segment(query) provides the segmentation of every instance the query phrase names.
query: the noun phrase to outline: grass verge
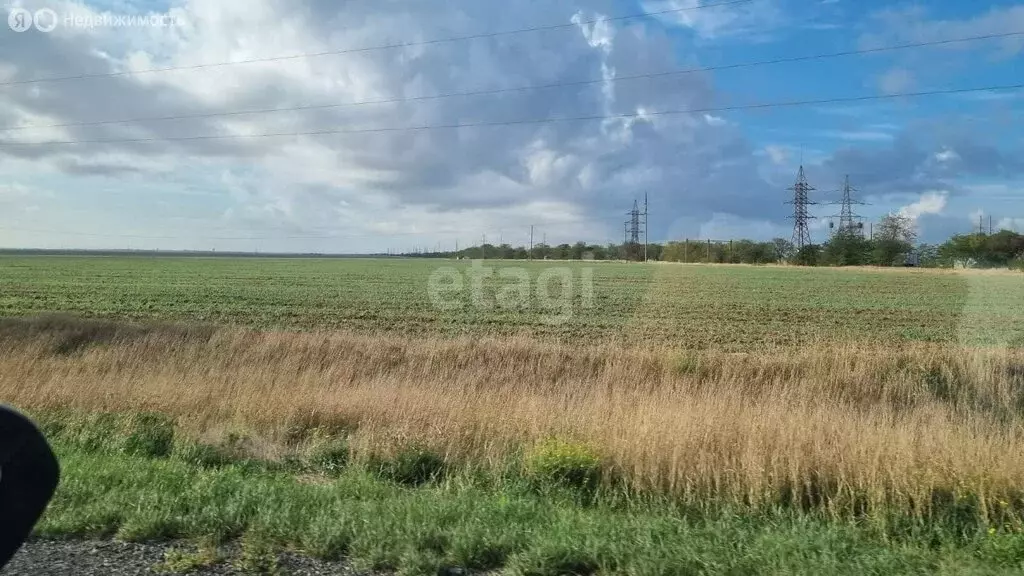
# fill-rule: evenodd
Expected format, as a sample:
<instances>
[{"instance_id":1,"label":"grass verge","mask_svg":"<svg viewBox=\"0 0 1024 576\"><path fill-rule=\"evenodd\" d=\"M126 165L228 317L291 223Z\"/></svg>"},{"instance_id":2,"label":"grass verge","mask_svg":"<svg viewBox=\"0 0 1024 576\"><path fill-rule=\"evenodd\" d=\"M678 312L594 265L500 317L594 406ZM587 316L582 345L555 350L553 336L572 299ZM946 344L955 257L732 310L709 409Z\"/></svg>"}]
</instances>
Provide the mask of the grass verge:
<instances>
[{"instance_id":1,"label":"grass verge","mask_svg":"<svg viewBox=\"0 0 1024 576\"><path fill-rule=\"evenodd\" d=\"M160 568L169 572L220 561L211 550L218 543L241 539L241 555L232 561L234 567L257 572L275 569L275 551L290 550L326 559L350 559L359 569L393 570L406 574L436 574L449 566L481 571L500 569L509 574L1017 574L1024 569L1024 534L1010 529L965 529L936 519L909 520L899 528L785 509L746 514L710 506L699 510L657 496L627 498L621 493L602 492L580 499L580 491L556 482L540 486L535 478L461 470L413 484L391 479L378 468L356 463L312 475L300 464L278 465L222 460L213 465L187 460L178 445L170 455L160 456L128 449L90 449L57 433L54 441L62 462L63 483L36 532L45 537L114 537L130 541L196 539L207 544L197 554L172 555Z\"/></svg>"}]
</instances>

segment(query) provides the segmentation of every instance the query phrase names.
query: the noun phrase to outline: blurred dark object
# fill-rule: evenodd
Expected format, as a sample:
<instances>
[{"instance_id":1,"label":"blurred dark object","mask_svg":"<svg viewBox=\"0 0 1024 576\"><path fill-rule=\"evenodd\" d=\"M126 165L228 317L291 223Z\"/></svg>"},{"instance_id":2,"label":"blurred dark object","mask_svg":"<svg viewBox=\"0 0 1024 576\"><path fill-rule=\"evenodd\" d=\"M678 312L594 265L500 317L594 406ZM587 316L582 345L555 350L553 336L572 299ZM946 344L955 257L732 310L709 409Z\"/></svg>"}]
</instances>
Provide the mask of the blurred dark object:
<instances>
[{"instance_id":1,"label":"blurred dark object","mask_svg":"<svg viewBox=\"0 0 1024 576\"><path fill-rule=\"evenodd\" d=\"M0 569L3 568L28 537L53 495L59 480L59 465L51 449L41 432L29 419L8 407L0 405Z\"/></svg>"}]
</instances>

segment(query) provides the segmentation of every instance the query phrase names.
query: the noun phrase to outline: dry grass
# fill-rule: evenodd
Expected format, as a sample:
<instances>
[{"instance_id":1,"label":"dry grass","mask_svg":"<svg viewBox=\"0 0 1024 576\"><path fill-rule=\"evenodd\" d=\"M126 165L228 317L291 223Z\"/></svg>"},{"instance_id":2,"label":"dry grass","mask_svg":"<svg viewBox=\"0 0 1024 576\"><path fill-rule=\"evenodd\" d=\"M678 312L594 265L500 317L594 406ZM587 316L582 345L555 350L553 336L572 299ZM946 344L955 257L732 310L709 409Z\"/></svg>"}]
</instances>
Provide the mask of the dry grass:
<instances>
[{"instance_id":1,"label":"dry grass","mask_svg":"<svg viewBox=\"0 0 1024 576\"><path fill-rule=\"evenodd\" d=\"M600 452L611 474L640 487L664 489L696 502L705 499L758 506L789 500L846 514L885 508L927 514L936 498L966 497L988 517L1021 505L1024 463L1024 351L970 349L912 344L901 348L848 345L748 355L654 349L640 350L608 345L576 347L522 339L409 339L393 336L161 328L141 329L109 324L52 321L40 330L39 322L7 320L0 327L0 398L27 409L72 408L93 411L159 411L173 416L184 429L198 436L245 428L263 440L263 452L270 453L317 426L346 431L354 448L362 454L415 442L425 444L454 460L501 466L526 445L553 435L584 441Z\"/></svg>"}]
</instances>

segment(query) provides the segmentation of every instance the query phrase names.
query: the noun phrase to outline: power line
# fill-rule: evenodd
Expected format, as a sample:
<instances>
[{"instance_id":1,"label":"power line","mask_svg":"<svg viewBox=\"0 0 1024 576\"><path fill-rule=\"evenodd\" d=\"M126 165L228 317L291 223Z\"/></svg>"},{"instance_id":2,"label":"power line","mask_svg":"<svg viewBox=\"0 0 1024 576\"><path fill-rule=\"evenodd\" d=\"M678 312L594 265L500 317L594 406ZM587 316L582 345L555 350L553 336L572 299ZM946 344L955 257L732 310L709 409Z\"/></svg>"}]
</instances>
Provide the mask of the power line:
<instances>
[{"instance_id":1,"label":"power line","mask_svg":"<svg viewBox=\"0 0 1024 576\"><path fill-rule=\"evenodd\" d=\"M8 231L86 237L134 239L163 240L172 240L191 239L237 241L276 240L320 240L366 238L401 236L415 236L465 234L478 232L482 228L470 229L457 229L435 230L420 232L384 232L353 234L286 235L280 236L200 236L191 234L180 236L124 234L94 233L0 225L0 230ZM546 222L545 226L556 226L616 221L620 219L617 215L610 217L598 217Z\"/></svg>"},{"instance_id":2,"label":"power line","mask_svg":"<svg viewBox=\"0 0 1024 576\"><path fill-rule=\"evenodd\" d=\"M993 85L982 87L948 89L890 94L776 102L689 109L678 109L610 115L599 115L553 118L525 119L519 120L413 126L349 129L334 129L292 132L253 134L231 134L141 138L76 140L37 142L0 142L0 146L26 146L162 142L285 137L420 131L434 130L543 124L564 122L644 118L650 116L664 116L684 114L721 112L859 102L930 96L1019 89L1024 88L1024 83L1005 85Z\"/></svg>"},{"instance_id":3,"label":"power line","mask_svg":"<svg viewBox=\"0 0 1024 576\"><path fill-rule=\"evenodd\" d=\"M0 86L6 86L85 79L116 77L173 71L204 69L228 66L289 60L355 53L359 53L463 41L562 29L574 28L582 25L636 19L709 8L724 7L754 2L759 0L731 0L723 2L608 17L596 18L567 23L528 27L510 30L433 39L421 41L388 44L364 47L343 49L241 60L145 69L141 70L48 77L34 79L0 82Z\"/></svg>"},{"instance_id":4,"label":"power line","mask_svg":"<svg viewBox=\"0 0 1024 576\"><path fill-rule=\"evenodd\" d=\"M140 117L136 118L24 126L7 128L0 128L0 131L19 131L24 130L91 126L156 121L170 121L284 112L303 111L371 105L425 101L458 97L467 97L546 89L582 86L605 83L605 78L481 90L454 92L430 95L359 101L344 103L315 104L261 109L162 116ZM1012 32L905 44L867 49L808 55L721 65L658 72L615 77L616 82L736 69L843 57L975 41L1024 35L1024 31Z\"/></svg>"}]
</instances>

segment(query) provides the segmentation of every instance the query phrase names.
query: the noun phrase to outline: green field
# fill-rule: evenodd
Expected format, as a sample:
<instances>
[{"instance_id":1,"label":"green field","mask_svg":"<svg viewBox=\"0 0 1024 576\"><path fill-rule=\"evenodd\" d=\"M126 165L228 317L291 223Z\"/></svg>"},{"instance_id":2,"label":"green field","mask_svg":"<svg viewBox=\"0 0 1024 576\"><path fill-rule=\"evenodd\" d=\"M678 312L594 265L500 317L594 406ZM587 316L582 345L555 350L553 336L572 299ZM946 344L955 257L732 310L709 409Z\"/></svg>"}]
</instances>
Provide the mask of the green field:
<instances>
[{"instance_id":1,"label":"green field","mask_svg":"<svg viewBox=\"0 0 1024 576\"><path fill-rule=\"evenodd\" d=\"M474 306L467 292L460 310L442 310L428 296L429 275L439 268L450 266L467 271L469 262L390 259L295 259L8 256L0 258L0 316L20 316L62 311L79 316L242 325L260 328L341 329L428 334L526 333L568 339L650 341L695 348L717 347L739 349L817 341L956 341L977 330L1006 333L1024 316L1024 275L960 273L922 270L812 269L769 267L560 262L484 262L497 270L515 267L527 270L535 290L537 277L553 267L567 268L573 279L571 313L563 322L545 322L552 311L532 297L507 308L495 303L494 296L510 283L496 273L484 282L486 306ZM593 270L592 306L582 297L581 280L584 268ZM558 282L553 281L550 290L557 294Z\"/></svg>"},{"instance_id":2,"label":"green field","mask_svg":"<svg viewBox=\"0 0 1024 576\"><path fill-rule=\"evenodd\" d=\"M451 568L539 576L610 574L1024 574L1024 368L1024 273L615 263L357 259L46 256L0 256L0 398L36 416L62 459L62 484L37 530L42 536L174 542L162 568L173 572L229 561L243 573L280 574L275 559L282 550L350 562L355 568L431 576ZM493 267L478 292L468 272ZM962 348L959 344L1000 344L1002 348ZM525 337L448 339L457 335Z\"/></svg>"}]
</instances>

